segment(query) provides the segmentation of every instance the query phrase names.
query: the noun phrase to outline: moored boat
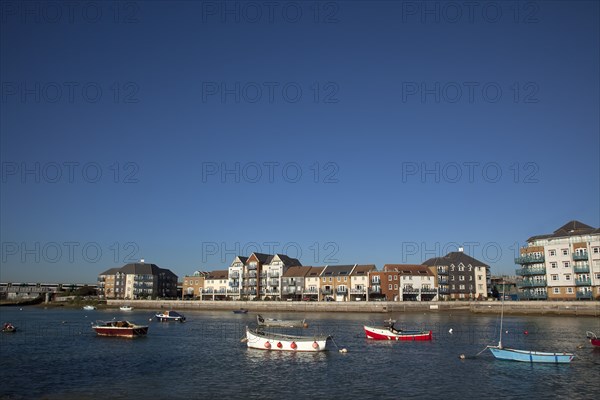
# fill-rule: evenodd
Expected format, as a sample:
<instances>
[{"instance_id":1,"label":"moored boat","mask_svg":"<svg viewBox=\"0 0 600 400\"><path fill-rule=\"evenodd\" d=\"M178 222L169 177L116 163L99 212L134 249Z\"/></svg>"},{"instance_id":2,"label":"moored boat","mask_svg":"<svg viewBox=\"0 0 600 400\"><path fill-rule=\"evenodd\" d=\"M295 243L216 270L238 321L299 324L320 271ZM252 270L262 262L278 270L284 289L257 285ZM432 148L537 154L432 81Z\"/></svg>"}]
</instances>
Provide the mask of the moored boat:
<instances>
[{"instance_id":1,"label":"moored boat","mask_svg":"<svg viewBox=\"0 0 600 400\"><path fill-rule=\"evenodd\" d=\"M248 310L243 308L241 308L237 310L233 310L233 313L238 314L244 314L248 313Z\"/></svg>"},{"instance_id":2,"label":"moored boat","mask_svg":"<svg viewBox=\"0 0 600 400\"><path fill-rule=\"evenodd\" d=\"M5 323L3 326L1 331L4 333L13 333L17 331L17 328L13 325L10 323Z\"/></svg>"},{"instance_id":3,"label":"moored boat","mask_svg":"<svg viewBox=\"0 0 600 400\"><path fill-rule=\"evenodd\" d=\"M167 322L171 321L178 322L185 322L186 318L185 316L175 311L166 311L159 313L155 314L156 319L161 322Z\"/></svg>"},{"instance_id":4,"label":"moored boat","mask_svg":"<svg viewBox=\"0 0 600 400\"><path fill-rule=\"evenodd\" d=\"M91 305L85 305L84 307L83 305L83 310L91 311L92 310L96 310L96 307Z\"/></svg>"},{"instance_id":5,"label":"moored boat","mask_svg":"<svg viewBox=\"0 0 600 400\"><path fill-rule=\"evenodd\" d=\"M600 338L598 338L594 332L589 331L587 332L586 333L587 337L592 345L598 347L600 347Z\"/></svg>"},{"instance_id":6,"label":"moored boat","mask_svg":"<svg viewBox=\"0 0 600 400\"><path fill-rule=\"evenodd\" d=\"M92 327L99 336L132 337L143 336L147 334L148 330L148 325L139 325L126 321L97 321Z\"/></svg>"},{"instance_id":7,"label":"moored boat","mask_svg":"<svg viewBox=\"0 0 600 400\"><path fill-rule=\"evenodd\" d=\"M257 323L259 326L270 327L293 328L301 327L306 328L309 326L306 324L305 319L299 320L288 320L269 318L265 318L259 314L257 317Z\"/></svg>"},{"instance_id":8,"label":"moored boat","mask_svg":"<svg viewBox=\"0 0 600 400\"><path fill-rule=\"evenodd\" d=\"M332 337L327 335L303 336L289 335L269 332L265 332L259 329L251 329L246 326L246 337L247 347L257 349L275 351L310 352L316 352L325 351L328 341Z\"/></svg>"},{"instance_id":9,"label":"moored boat","mask_svg":"<svg viewBox=\"0 0 600 400\"><path fill-rule=\"evenodd\" d=\"M570 363L574 357L574 354L570 353L545 352L521 350L500 347L498 346L488 346L488 347L496 359L511 361L516 361L534 363Z\"/></svg>"},{"instance_id":10,"label":"moored boat","mask_svg":"<svg viewBox=\"0 0 600 400\"><path fill-rule=\"evenodd\" d=\"M128 305L123 305L125 306L121 306L120 309L122 311L132 311L133 309L134 308Z\"/></svg>"},{"instance_id":11,"label":"moored boat","mask_svg":"<svg viewBox=\"0 0 600 400\"><path fill-rule=\"evenodd\" d=\"M432 330L407 330L397 329L392 325L388 327L380 327L364 326L364 330L367 338L375 340L384 340L407 341L428 341L432 340Z\"/></svg>"}]
</instances>

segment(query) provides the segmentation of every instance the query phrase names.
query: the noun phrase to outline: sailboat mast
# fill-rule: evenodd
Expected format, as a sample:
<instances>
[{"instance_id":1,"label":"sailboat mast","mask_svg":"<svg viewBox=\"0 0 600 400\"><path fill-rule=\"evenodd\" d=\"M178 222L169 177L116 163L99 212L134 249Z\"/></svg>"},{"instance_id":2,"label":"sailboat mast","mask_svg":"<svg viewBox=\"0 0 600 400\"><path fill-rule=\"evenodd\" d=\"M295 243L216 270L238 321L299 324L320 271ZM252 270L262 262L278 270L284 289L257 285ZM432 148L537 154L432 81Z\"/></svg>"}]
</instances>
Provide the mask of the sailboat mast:
<instances>
[{"instance_id":1,"label":"sailboat mast","mask_svg":"<svg viewBox=\"0 0 600 400\"><path fill-rule=\"evenodd\" d=\"M502 341L503 321L503 311L505 296L505 285L503 281L502 286L503 284L502 290L502 294L501 313L500 329L499 334L499 341L498 346L501 350L502 346Z\"/></svg>"}]
</instances>

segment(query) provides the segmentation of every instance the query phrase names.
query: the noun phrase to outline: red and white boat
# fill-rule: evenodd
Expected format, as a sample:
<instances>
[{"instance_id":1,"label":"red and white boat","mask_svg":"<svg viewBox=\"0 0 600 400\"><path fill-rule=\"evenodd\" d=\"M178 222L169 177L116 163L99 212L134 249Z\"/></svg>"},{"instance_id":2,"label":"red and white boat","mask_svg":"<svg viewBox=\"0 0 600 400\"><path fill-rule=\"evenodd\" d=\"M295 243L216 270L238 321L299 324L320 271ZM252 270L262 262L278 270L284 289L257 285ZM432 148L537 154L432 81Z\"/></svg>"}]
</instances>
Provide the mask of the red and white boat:
<instances>
[{"instance_id":1,"label":"red and white boat","mask_svg":"<svg viewBox=\"0 0 600 400\"><path fill-rule=\"evenodd\" d=\"M147 335L148 330L148 325L139 325L126 321L97 321L92 327L98 335L103 336L126 337L130 338Z\"/></svg>"},{"instance_id":2,"label":"red and white boat","mask_svg":"<svg viewBox=\"0 0 600 400\"><path fill-rule=\"evenodd\" d=\"M378 327L364 326L364 330L367 338L375 340L383 340L406 341L428 341L432 340L432 330L427 331L395 329L393 325L386 327Z\"/></svg>"},{"instance_id":3,"label":"red and white boat","mask_svg":"<svg viewBox=\"0 0 600 400\"><path fill-rule=\"evenodd\" d=\"M588 331L587 333L586 331L587 337L592 345L598 347L600 347L600 338L598 338L594 332Z\"/></svg>"},{"instance_id":4,"label":"red and white boat","mask_svg":"<svg viewBox=\"0 0 600 400\"><path fill-rule=\"evenodd\" d=\"M275 351L279 351L318 352L326 350L327 342L332 337L327 335L305 336L297 336L263 331L259 329L251 329L246 327L246 341L248 348Z\"/></svg>"}]
</instances>

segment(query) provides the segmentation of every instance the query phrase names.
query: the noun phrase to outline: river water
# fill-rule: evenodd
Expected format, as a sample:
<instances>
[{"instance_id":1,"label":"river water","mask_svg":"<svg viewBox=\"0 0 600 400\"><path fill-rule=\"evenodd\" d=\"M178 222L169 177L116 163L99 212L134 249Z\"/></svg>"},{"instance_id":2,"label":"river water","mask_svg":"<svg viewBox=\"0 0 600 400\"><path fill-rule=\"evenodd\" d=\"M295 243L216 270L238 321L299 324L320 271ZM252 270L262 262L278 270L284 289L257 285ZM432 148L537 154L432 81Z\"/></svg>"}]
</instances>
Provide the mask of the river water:
<instances>
[{"instance_id":1,"label":"river water","mask_svg":"<svg viewBox=\"0 0 600 400\"><path fill-rule=\"evenodd\" d=\"M292 329L290 333L326 333L335 336L329 351L320 353L287 353L248 349L242 341L246 325L254 326L256 314L239 315L228 312L186 311L187 323L149 323L153 313L149 311L122 312L118 310L91 311L35 307L2 307L0 311L0 322L10 321L20 329L17 333L0 335L0 398L90 399L95 398L125 399L134 397L153 398L255 398L259 399L310 398L344 399L349 398L475 398L518 397L588 399L597 398L600 388L600 350L592 348L585 338L585 332L591 330L600 333L600 319L588 317L552 316L505 316L503 344L510 347L543 351L573 351L577 357L569 365L531 364L495 360L488 350L476 356L485 346L498 343L499 321L498 316L463 313L362 314L358 313L274 313L267 317L284 318L306 318L310 325L307 330ZM433 330L433 340L429 342L379 342L365 339L362 324L380 324L391 315L402 328L427 328ZM91 321L116 318L151 324L147 337L132 339L98 337L91 328ZM348 353L339 353L338 348L347 348ZM460 360L459 354L465 354L468 359Z\"/></svg>"}]
</instances>

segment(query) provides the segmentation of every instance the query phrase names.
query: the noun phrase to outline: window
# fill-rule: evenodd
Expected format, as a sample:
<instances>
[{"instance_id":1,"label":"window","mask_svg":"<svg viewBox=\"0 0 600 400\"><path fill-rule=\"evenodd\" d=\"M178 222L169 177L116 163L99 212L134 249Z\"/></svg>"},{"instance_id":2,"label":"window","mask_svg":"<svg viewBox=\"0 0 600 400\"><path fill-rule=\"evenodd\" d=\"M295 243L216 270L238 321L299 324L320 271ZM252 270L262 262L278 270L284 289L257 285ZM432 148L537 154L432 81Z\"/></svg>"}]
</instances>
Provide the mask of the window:
<instances>
[{"instance_id":1,"label":"window","mask_svg":"<svg viewBox=\"0 0 600 400\"><path fill-rule=\"evenodd\" d=\"M599 254L600 252L600 247L594 247L593 250L593 254Z\"/></svg>"},{"instance_id":2,"label":"window","mask_svg":"<svg viewBox=\"0 0 600 400\"><path fill-rule=\"evenodd\" d=\"M564 274L565 280L569 281L571 280L571 276L570 274L566 274L565 275Z\"/></svg>"},{"instance_id":3,"label":"window","mask_svg":"<svg viewBox=\"0 0 600 400\"><path fill-rule=\"evenodd\" d=\"M463 265L459 265L458 271L459 270L460 271L464 271L464 266Z\"/></svg>"},{"instance_id":4,"label":"window","mask_svg":"<svg viewBox=\"0 0 600 400\"><path fill-rule=\"evenodd\" d=\"M453 264L450 268L451 271L454 271L455 269L454 265Z\"/></svg>"},{"instance_id":5,"label":"window","mask_svg":"<svg viewBox=\"0 0 600 400\"><path fill-rule=\"evenodd\" d=\"M473 271L472 270L472 266L469 266L468 269L469 272Z\"/></svg>"},{"instance_id":6,"label":"window","mask_svg":"<svg viewBox=\"0 0 600 400\"><path fill-rule=\"evenodd\" d=\"M322 278L323 282L326 282L326 278L324 277Z\"/></svg>"},{"instance_id":7,"label":"window","mask_svg":"<svg viewBox=\"0 0 600 400\"><path fill-rule=\"evenodd\" d=\"M465 288L465 285L461 284L460 286L459 284L459 289L462 290L466 289Z\"/></svg>"},{"instance_id":8,"label":"window","mask_svg":"<svg viewBox=\"0 0 600 400\"><path fill-rule=\"evenodd\" d=\"M557 268L557 262L550 262L551 269L552 268Z\"/></svg>"},{"instance_id":9,"label":"window","mask_svg":"<svg viewBox=\"0 0 600 400\"><path fill-rule=\"evenodd\" d=\"M397 280L398 279L398 275L394 275L394 280Z\"/></svg>"},{"instance_id":10,"label":"window","mask_svg":"<svg viewBox=\"0 0 600 400\"><path fill-rule=\"evenodd\" d=\"M564 262L563 263L563 267L568 268L569 268L570 265L568 261Z\"/></svg>"},{"instance_id":11,"label":"window","mask_svg":"<svg viewBox=\"0 0 600 400\"><path fill-rule=\"evenodd\" d=\"M554 281L558 281L558 275L556 274L552 274L551 276L551 280Z\"/></svg>"},{"instance_id":12,"label":"window","mask_svg":"<svg viewBox=\"0 0 600 400\"><path fill-rule=\"evenodd\" d=\"M394 286L394 290L397 290L398 288L398 284L395 284Z\"/></svg>"},{"instance_id":13,"label":"window","mask_svg":"<svg viewBox=\"0 0 600 400\"><path fill-rule=\"evenodd\" d=\"M550 250L549 253L550 256L555 256L556 254L556 250Z\"/></svg>"},{"instance_id":14,"label":"window","mask_svg":"<svg viewBox=\"0 0 600 400\"><path fill-rule=\"evenodd\" d=\"M481 292L483 289L483 285L482 284L478 284L478 288Z\"/></svg>"},{"instance_id":15,"label":"window","mask_svg":"<svg viewBox=\"0 0 600 400\"><path fill-rule=\"evenodd\" d=\"M473 277L471 276L469 276L469 281L472 281L473 279Z\"/></svg>"},{"instance_id":16,"label":"window","mask_svg":"<svg viewBox=\"0 0 600 400\"><path fill-rule=\"evenodd\" d=\"M329 282L332 282L333 281L332 277L329 277Z\"/></svg>"},{"instance_id":17,"label":"window","mask_svg":"<svg viewBox=\"0 0 600 400\"><path fill-rule=\"evenodd\" d=\"M344 278L344 282L347 282L347 278L349 277L345 276Z\"/></svg>"},{"instance_id":18,"label":"window","mask_svg":"<svg viewBox=\"0 0 600 400\"><path fill-rule=\"evenodd\" d=\"M560 288L556 287L554 288L553 289L553 293L556 294L560 294Z\"/></svg>"},{"instance_id":19,"label":"window","mask_svg":"<svg viewBox=\"0 0 600 400\"><path fill-rule=\"evenodd\" d=\"M573 294L573 289L572 287L568 287L567 289L567 293L569 294Z\"/></svg>"},{"instance_id":20,"label":"window","mask_svg":"<svg viewBox=\"0 0 600 400\"><path fill-rule=\"evenodd\" d=\"M465 277L461 275L460 277L459 275L459 281L464 281L465 279L464 280Z\"/></svg>"},{"instance_id":21,"label":"window","mask_svg":"<svg viewBox=\"0 0 600 400\"><path fill-rule=\"evenodd\" d=\"M389 284L388 287L389 290L392 290L392 284Z\"/></svg>"},{"instance_id":22,"label":"window","mask_svg":"<svg viewBox=\"0 0 600 400\"><path fill-rule=\"evenodd\" d=\"M341 278L339 275L337 278L337 282L341 282Z\"/></svg>"},{"instance_id":23,"label":"window","mask_svg":"<svg viewBox=\"0 0 600 400\"><path fill-rule=\"evenodd\" d=\"M568 249L562 249L562 253L563 255L567 255L569 254Z\"/></svg>"},{"instance_id":24,"label":"window","mask_svg":"<svg viewBox=\"0 0 600 400\"><path fill-rule=\"evenodd\" d=\"M388 280L390 281L394 280L393 279L392 275L388 275Z\"/></svg>"},{"instance_id":25,"label":"window","mask_svg":"<svg viewBox=\"0 0 600 400\"><path fill-rule=\"evenodd\" d=\"M455 280L455 276L453 274L450 278L451 281L454 281Z\"/></svg>"},{"instance_id":26,"label":"window","mask_svg":"<svg viewBox=\"0 0 600 400\"><path fill-rule=\"evenodd\" d=\"M478 279L479 281L482 280L482 275L478 275Z\"/></svg>"}]
</instances>

